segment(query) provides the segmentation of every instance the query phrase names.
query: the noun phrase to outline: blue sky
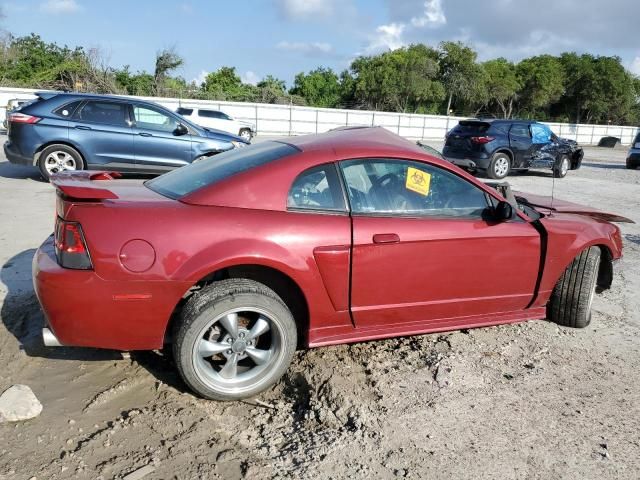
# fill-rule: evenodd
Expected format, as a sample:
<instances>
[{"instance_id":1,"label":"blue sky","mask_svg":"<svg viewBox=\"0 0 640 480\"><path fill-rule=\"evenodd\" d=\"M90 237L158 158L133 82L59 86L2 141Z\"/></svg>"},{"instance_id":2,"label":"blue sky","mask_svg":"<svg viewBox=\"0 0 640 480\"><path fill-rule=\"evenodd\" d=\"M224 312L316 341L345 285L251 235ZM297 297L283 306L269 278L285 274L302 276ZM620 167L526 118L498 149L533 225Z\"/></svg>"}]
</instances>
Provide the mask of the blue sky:
<instances>
[{"instance_id":1,"label":"blue sky","mask_svg":"<svg viewBox=\"0 0 640 480\"><path fill-rule=\"evenodd\" d=\"M234 1L218 0L153 1L149 0L126 1L121 0L15 0L0 2L4 16L4 28L16 36L36 32L47 41L68 45L100 48L113 66L131 65L132 70L152 70L155 54L160 49L174 47L185 59L185 65L178 73L188 80L202 78L203 72L213 71L222 66L234 66L245 80L253 82L270 73L281 78L290 85L296 73L323 65L342 71L357 54L373 54L419 41L436 46L441 40L460 40L475 46L481 60L502 56L515 60L535 54L573 51L620 56L627 67L640 75L640 43L637 39L637 23L640 16L640 2L636 0L608 0L604 10L600 0L484 0L480 2L465 0L255 0Z\"/></svg>"}]
</instances>

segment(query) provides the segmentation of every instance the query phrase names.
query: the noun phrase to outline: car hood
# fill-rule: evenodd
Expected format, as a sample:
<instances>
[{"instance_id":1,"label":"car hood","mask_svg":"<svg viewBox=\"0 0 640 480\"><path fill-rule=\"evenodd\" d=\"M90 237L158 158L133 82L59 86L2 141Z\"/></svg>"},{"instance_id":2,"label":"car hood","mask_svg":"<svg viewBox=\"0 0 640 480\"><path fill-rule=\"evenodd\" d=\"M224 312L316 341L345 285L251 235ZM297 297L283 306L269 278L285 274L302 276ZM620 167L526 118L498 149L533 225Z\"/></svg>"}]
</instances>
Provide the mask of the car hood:
<instances>
[{"instance_id":1,"label":"car hood","mask_svg":"<svg viewBox=\"0 0 640 480\"><path fill-rule=\"evenodd\" d=\"M616 214L604 212L592 207L582 205L563 200L554 199L551 197L519 192L513 192L518 201L523 201L538 210L546 210L549 212L555 212L559 213L580 215L590 217L602 221L622 223L635 223L633 220Z\"/></svg>"},{"instance_id":2,"label":"car hood","mask_svg":"<svg viewBox=\"0 0 640 480\"><path fill-rule=\"evenodd\" d=\"M220 141L224 141L229 142L234 141L238 142L247 143L244 139L238 136L222 131L214 129L201 127L203 131L206 138L214 139Z\"/></svg>"}]
</instances>

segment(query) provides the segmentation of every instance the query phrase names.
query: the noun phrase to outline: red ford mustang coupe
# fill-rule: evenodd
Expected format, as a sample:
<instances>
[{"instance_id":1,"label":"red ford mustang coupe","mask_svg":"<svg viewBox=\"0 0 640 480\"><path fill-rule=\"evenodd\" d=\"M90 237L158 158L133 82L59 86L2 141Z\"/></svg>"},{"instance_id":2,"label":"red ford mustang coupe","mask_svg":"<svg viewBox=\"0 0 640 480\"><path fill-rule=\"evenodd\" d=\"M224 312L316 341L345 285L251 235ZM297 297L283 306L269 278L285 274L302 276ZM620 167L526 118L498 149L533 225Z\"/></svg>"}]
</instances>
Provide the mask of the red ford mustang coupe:
<instances>
[{"instance_id":1,"label":"red ford mustang coupe","mask_svg":"<svg viewBox=\"0 0 640 480\"><path fill-rule=\"evenodd\" d=\"M492 188L447 162L432 157L413 144L380 128L347 128L325 134L270 141L227 152L147 181L123 180L104 172L68 172L52 178L58 194L55 233L40 247L33 261L34 286L46 317L45 344L123 349L158 349L172 342L177 366L186 384L203 397L222 400L244 399L269 387L284 374L298 344L310 347L547 318L564 326L581 327L588 325L594 292L612 285L612 262L622 256L621 230L609 222L627 219L561 201L550 206L547 199Z\"/></svg>"}]
</instances>

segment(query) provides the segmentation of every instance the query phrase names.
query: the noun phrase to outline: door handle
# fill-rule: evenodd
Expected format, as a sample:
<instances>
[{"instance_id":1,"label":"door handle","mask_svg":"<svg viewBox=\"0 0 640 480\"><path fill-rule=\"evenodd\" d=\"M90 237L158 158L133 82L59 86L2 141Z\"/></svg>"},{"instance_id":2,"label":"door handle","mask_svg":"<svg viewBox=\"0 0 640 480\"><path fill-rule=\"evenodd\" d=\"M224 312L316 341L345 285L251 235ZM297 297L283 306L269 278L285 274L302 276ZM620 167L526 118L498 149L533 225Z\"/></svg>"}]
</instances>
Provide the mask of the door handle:
<instances>
[{"instance_id":1,"label":"door handle","mask_svg":"<svg viewBox=\"0 0 640 480\"><path fill-rule=\"evenodd\" d=\"M137 134L144 137L151 137L152 135L152 134L144 132L141 132Z\"/></svg>"},{"instance_id":2,"label":"door handle","mask_svg":"<svg viewBox=\"0 0 640 480\"><path fill-rule=\"evenodd\" d=\"M91 127L87 126L77 125L75 127L76 129L85 130L92 130Z\"/></svg>"},{"instance_id":3,"label":"door handle","mask_svg":"<svg viewBox=\"0 0 640 480\"><path fill-rule=\"evenodd\" d=\"M388 233L384 234L374 234L373 237L373 242L377 244L398 243L400 242L400 239L398 235L394 233Z\"/></svg>"}]
</instances>

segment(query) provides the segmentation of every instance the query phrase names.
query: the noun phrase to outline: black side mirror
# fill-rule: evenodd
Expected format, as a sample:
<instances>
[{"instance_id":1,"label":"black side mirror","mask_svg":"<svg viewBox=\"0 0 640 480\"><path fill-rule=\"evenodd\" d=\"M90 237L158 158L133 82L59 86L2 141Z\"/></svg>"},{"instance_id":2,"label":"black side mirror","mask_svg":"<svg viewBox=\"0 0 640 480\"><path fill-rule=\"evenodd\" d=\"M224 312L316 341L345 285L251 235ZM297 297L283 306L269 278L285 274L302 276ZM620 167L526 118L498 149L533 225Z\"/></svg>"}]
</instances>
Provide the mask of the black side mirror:
<instances>
[{"instance_id":1,"label":"black side mirror","mask_svg":"<svg viewBox=\"0 0 640 480\"><path fill-rule=\"evenodd\" d=\"M188 133L188 129L185 125L181 124L178 124L175 129L173 133L175 134L173 135L179 136L184 135Z\"/></svg>"},{"instance_id":2,"label":"black side mirror","mask_svg":"<svg viewBox=\"0 0 640 480\"><path fill-rule=\"evenodd\" d=\"M513 218L514 212L513 208L511 204L505 201L500 201L494 209L494 218L499 221L504 221L509 220Z\"/></svg>"}]
</instances>

